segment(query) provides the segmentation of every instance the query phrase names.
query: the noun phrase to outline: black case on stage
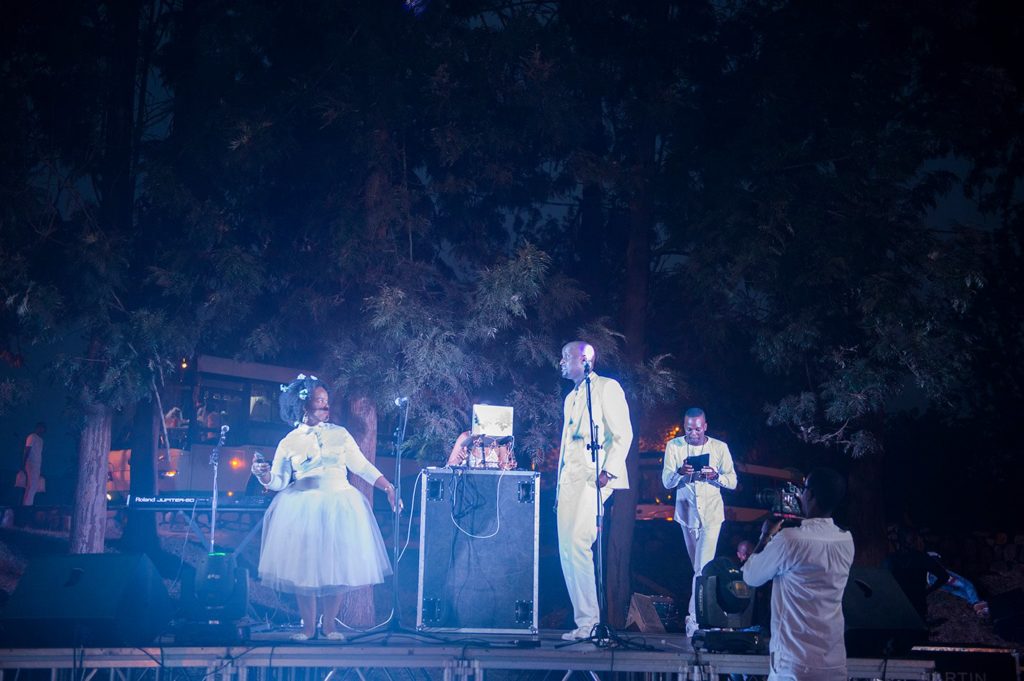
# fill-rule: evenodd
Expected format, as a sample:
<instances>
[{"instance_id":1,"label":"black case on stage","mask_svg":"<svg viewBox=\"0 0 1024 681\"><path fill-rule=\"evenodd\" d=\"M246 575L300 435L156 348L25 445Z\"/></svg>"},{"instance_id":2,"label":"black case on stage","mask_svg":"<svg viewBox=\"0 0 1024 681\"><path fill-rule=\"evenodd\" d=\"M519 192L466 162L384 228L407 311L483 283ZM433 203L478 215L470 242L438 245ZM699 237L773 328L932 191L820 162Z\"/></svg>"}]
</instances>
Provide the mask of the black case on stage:
<instances>
[{"instance_id":1,"label":"black case on stage","mask_svg":"<svg viewBox=\"0 0 1024 681\"><path fill-rule=\"evenodd\" d=\"M535 472L456 468L427 468L424 473L421 495L419 575L417 609L417 629L428 631L480 633L519 633L536 634L538 630L538 559L540 474Z\"/></svg>"}]
</instances>

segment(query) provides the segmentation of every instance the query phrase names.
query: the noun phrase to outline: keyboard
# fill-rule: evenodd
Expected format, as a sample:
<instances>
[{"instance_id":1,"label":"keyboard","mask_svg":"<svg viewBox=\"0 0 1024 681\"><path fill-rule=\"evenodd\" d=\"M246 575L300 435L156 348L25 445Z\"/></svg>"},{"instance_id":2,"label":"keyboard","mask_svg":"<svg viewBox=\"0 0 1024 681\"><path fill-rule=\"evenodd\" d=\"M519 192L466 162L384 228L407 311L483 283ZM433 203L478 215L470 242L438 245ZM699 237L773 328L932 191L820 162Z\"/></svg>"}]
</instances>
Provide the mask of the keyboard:
<instances>
[{"instance_id":1,"label":"keyboard","mask_svg":"<svg viewBox=\"0 0 1024 681\"><path fill-rule=\"evenodd\" d=\"M128 495L126 507L131 510L154 511L172 511L211 510L212 494L165 495L156 496L134 495ZM218 496L218 511L228 512L263 511L268 507L274 497L273 494Z\"/></svg>"}]
</instances>

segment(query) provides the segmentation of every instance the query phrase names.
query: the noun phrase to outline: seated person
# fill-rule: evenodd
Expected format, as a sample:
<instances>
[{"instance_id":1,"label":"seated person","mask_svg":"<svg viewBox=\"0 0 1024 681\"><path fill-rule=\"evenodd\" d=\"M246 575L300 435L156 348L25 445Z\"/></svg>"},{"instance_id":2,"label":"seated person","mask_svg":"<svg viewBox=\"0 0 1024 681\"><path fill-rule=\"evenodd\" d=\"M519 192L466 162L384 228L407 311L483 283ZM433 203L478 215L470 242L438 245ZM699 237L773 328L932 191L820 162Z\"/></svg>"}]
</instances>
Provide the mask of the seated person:
<instances>
[{"instance_id":1,"label":"seated person","mask_svg":"<svg viewBox=\"0 0 1024 681\"><path fill-rule=\"evenodd\" d=\"M516 470L517 462L513 453L514 443L514 438L510 436L504 437L495 437L483 435L473 435L469 430L459 435L452 449L447 462L447 466L463 466L471 468L485 468L505 470Z\"/></svg>"},{"instance_id":2,"label":"seated person","mask_svg":"<svg viewBox=\"0 0 1024 681\"><path fill-rule=\"evenodd\" d=\"M966 601L973 609L977 616L984 618L989 617L989 607L986 601L981 600L973 583L964 577L943 566L949 577L940 589ZM933 587L938 581L938 576L929 571L927 578L929 588ZM929 551L928 555L941 565L941 556L937 553Z\"/></svg>"}]
</instances>

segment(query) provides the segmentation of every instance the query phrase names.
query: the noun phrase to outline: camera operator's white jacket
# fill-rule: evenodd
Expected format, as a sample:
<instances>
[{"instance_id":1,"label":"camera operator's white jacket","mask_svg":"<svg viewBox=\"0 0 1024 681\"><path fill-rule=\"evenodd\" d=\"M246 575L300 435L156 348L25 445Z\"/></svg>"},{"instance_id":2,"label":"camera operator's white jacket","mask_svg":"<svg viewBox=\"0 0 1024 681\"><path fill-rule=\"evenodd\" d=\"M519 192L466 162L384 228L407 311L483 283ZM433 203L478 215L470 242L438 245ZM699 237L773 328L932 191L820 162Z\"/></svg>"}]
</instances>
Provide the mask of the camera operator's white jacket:
<instances>
[{"instance_id":1,"label":"camera operator's white jacket","mask_svg":"<svg viewBox=\"0 0 1024 681\"><path fill-rule=\"evenodd\" d=\"M696 528L708 525L720 525L724 520L724 506L720 489L736 489L737 478L732 457L727 444L710 436L704 445L695 447L688 444L682 436L669 441L666 447L663 463L662 481L665 489L676 489L675 520L685 528ZM709 453L709 466L718 471L719 477L713 481L697 480L690 482L677 472L688 456L695 456Z\"/></svg>"},{"instance_id":2,"label":"camera operator's white jacket","mask_svg":"<svg viewBox=\"0 0 1024 681\"><path fill-rule=\"evenodd\" d=\"M803 519L800 526L783 528L769 540L761 552L751 555L742 568L744 581L753 588L772 581L771 610L770 665L773 677L790 678L787 673L813 679L847 679L842 600L855 552L851 534L837 527L831 517Z\"/></svg>"}]
</instances>

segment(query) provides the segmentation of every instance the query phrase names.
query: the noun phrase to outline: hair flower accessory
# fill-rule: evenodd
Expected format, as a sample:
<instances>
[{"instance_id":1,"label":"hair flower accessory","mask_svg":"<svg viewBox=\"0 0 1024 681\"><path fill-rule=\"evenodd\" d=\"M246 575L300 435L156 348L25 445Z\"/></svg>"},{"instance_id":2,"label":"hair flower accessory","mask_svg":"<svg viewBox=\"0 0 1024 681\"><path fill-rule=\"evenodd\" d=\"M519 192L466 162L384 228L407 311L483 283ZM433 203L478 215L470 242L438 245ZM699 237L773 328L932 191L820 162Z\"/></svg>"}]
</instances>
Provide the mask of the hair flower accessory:
<instances>
[{"instance_id":1,"label":"hair flower accessory","mask_svg":"<svg viewBox=\"0 0 1024 681\"><path fill-rule=\"evenodd\" d=\"M296 378L288 384L280 385L281 393L279 400L280 415L283 421L296 426L302 422L303 415L308 402L318 388L327 389L316 376L299 373Z\"/></svg>"}]
</instances>

